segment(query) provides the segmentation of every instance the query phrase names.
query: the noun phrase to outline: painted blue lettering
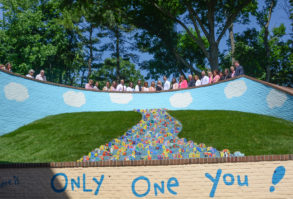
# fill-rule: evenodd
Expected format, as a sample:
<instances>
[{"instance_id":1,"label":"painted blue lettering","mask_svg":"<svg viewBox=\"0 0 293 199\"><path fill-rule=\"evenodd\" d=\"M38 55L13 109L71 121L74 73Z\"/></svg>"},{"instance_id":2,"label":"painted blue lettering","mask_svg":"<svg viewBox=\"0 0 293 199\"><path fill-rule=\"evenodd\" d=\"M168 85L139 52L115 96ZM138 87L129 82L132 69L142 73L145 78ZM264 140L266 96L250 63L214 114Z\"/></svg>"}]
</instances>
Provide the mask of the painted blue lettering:
<instances>
[{"instance_id":1,"label":"painted blue lettering","mask_svg":"<svg viewBox=\"0 0 293 199\"><path fill-rule=\"evenodd\" d=\"M149 194L150 190L150 182L148 178L144 176L140 176L133 180L132 185L132 190L133 194L137 197L143 197ZM148 186L148 187L146 192L142 194L137 193L135 189L135 185L137 181L138 181L140 180L145 180L147 182Z\"/></svg>"},{"instance_id":2,"label":"painted blue lettering","mask_svg":"<svg viewBox=\"0 0 293 199\"><path fill-rule=\"evenodd\" d=\"M175 177L171 177L168 181L167 184L167 188L170 193L174 195L177 195L177 192L173 191L172 188L173 187L178 187L179 186L179 182L178 181Z\"/></svg>"},{"instance_id":3,"label":"painted blue lettering","mask_svg":"<svg viewBox=\"0 0 293 199\"><path fill-rule=\"evenodd\" d=\"M103 174L100 178L100 181L98 181L94 176L93 178L93 182L94 180L97 184L98 185L96 191L95 190L95 195L98 195L99 191L103 181L104 177L104 176Z\"/></svg>"},{"instance_id":4,"label":"painted blue lettering","mask_svg":"<svg viewBox=\"0 0 293 199\"><path fill-rule=\"evenodd\" d=\"M51 187L56 193L60 193L65 191L67 187L68 183L68 179L66 175L63 173L58 173L54 175L51 180ZM56 188L54 183L55 179L59 176L63 176L65 180L65 184L63 188L59 189Z\"/></svg>"},{"instance_id":5,"label":"painted blue lettering","mask_svg":"<svg viewBox=\"0 0 293 199\"><path fill-rule=\"evenodd\" d=\"M164 181L161 182L161 187L156 183L154 183L154 186L155 196L157 196L157 190L158 188L160 192L164 194Z\"/></svg>"},{"instance_id":6,"label":"painted blue lettering","mask_svg":"<svg viewBox=\"0 0 293 199\"><path fill-rule=\"evenodd\" d=\"M80 177L77 177L77 181L76 183L75 179L71 179L71 186L73 192L74 190L74 184L79 190L80 186Z\"/></svg>"},{"instance_id":7,"label":"painted blue lettering","mask_svg":"<svg viewBox=\"0 0 293 199\"><path fill-rule=\"evenodd\" d=\"M239 187L240 186L244 186L244 185L248 186L248 177L249 176L245 175L245 179L244 182L241 182L240 176L238 174L237 178Z\"/></svg>"},{"instance_id":8,"label":"painted blue lettering","mask_svg":"<svg viewBox=\"0 0 293 199\"><path fill-rule=\"evenodd\" d=\"M94 190L90 189L86 189L86 176L87 175L83 174L83 191L86 192L91 192Z\"/></svg>"},{"instance_id":9,"label":"painted blue lettering","mask_svg":"<svg viewBox=\"0 0 293 199\"><path fill-rule=\"evenodd\" d=\"M224 183L228 186L229 186L233 185L235 180L233 175L229 173L228 174L224 174L223 179ZM227 177L230 177L230 182L227 181Z\"/></svg>"},{"instance_id":10,"label":"painted blue lettering","mask_svg":"<svg viewBox=\"0 0 293 199\"><path fill-rule=\"evenodd\" d=\"M221 169L218 169L215 180L209 173L205 173L205 176L210 180L213 182L213 186L210 193L210 197L211 197L213 198L215 194L218 184L222 171Z\"/></svg>"}]
</instances>

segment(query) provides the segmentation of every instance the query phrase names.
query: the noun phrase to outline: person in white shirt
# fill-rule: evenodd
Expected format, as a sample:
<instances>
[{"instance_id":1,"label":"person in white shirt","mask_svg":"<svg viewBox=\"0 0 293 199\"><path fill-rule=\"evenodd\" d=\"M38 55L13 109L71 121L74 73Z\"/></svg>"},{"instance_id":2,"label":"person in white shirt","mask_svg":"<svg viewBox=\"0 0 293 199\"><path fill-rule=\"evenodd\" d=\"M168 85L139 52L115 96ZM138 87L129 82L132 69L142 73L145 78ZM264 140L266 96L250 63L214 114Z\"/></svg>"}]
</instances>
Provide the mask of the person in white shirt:
<instances>
[{"instance_id":1,"label":"person in white shirt","mask_svg":"<svg viewBox=\"0 0 293 199\"><path fill-rule=\"evenodd\" d=\"M163 77L164 83L164 90L169 90L170 88L170 82L168 81L166 76Z\"/></svg>"},{"instance_id":2,"label":"person in white shirt","mask_svg":"<svg viewBox=\"0 0 293 199\"><path fill-rule=\"evenodd\" d=\"M98 80L95 84L94 88L92 89L99 90L98 86L99 88L99 84Z\"/></svg>"},{"instance_id":3,"label":"person in white shirt","mask_svg":"<svg viewBox=\"0 0 293 199\"><path fill-rule=\"evenodd\" d=\"M117 86L116 90L119 91L126 91L126 86L124 84L124 80L123 79L119 82L121 83Z\"/></svg>"},{"instance_id":4,"label":"person in white shirt","mask_svg":"<svg viewBox=\"0 0 293 199\"><path fill-rule=\"evenodd\" d=\"M131 92L133 92L134 91L133 84L134 83L130 82L128 87L127 87L126 91Z\"/></svg>"},{"instance_id":5,"label":"person in white shirt","mask_svg":"<svg viewBox=\"0 0 293 199\"><path fill-rule=\"evenodd\" d=\"M144 82L144 86L142 87L142 91L147 92L149 92L148 82Z\"/></svg>"},{"instance_id":6,"label":"person in white shirt","mask_svg":"<svg viewBox=\"0 0 293 199\"><path fill-rule=\"evenodd\" d=\"M142 91L141 80L138 80L137 85L135 87L135 91L137 92Z\"/></svg>"},{"instance_id":7,"label":"person in white shirt","mask_svg":"<svg viewBox=\"0 0 293 199\"><path fill-rule=\"evenodd\" d=\"M195 82L195 86L200 86L201 85L201 81L199 79L198 75L196 75L194 76Z\"/></svg>"},{"instance_id":8,"label":"person in white shirt","mask_svg":"<svg viewBox=\"0 0 293 199\"><path fill-rule=\"evenodd\" d=\"M201 85L205 85L209 84L209 78L210 77L206 76L205 71L202 71L201 75L202 73Z\"/></svg>"},{"instance_id":9,"label":"person in white shirt","mask_svg":"<svg viewBox=\"0 0 293 199\"><path fill-rule=\"evenodd\" d=\"M46 81L48 81L46 79L45 72L46 71L42 70L41 69L40 74L39 73L36 77L37 80Z\"/></svg>"},{"instance_id":10,"label":"person in white shirt","mask_svg":"<svg viewBox=\"0 0 293 199\"><path fill-rule=\"evenodd\" d=\"M30 69L28 75L27 73L26 77L34 79L34 75L35 71L32 69Z\"/></svg>"}]
</instances>

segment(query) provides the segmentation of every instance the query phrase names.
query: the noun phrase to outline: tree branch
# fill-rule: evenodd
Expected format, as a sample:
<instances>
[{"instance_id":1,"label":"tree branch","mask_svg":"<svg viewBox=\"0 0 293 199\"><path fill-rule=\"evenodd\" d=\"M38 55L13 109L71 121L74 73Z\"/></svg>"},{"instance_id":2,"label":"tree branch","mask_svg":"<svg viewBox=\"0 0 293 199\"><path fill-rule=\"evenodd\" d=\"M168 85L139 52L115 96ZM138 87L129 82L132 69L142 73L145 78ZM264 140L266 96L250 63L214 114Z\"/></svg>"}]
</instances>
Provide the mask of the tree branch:
<instances>
[{"instance_id":1,"label":"tree branch","mask_svg":"<svg viewBox=\"0 0 293 199\"><path fill-rule=\"evenodd\" d=\"M192 7L190 3L191 2L187 2L186 6L189 12L189 15L193 23L194 27L198 25L196 25L196 21L198 22L205 36L208 38L209 33L208 32L201 21L200 20L198 16ZM195 16L195 20L194 18Z\"/></svg>"},{"instance_id":2,"label":"tree branch","mask_svg":"<svg viewBox=\"0 0 293 199\"><path fill-rule=\"evenodd\" d=\"M172 19L176 22L180 24L186 31L188 34L193 40L193 41L197 43L202 50L206 57L209 58L209 56L208 52L205 47L201 37L200 36L200 32L197 26L195 28L198 35L198 37L196 38L184 23L169 13L170 12L165 11L161 8L155 3L153 1L154 6L164 15L171 18Z\"/></svg>"},{"instance_id":3,"label":"tree branch","mask_svg":"<svg viewBox=\"0 0 293 199\"><path fill-rule=\"evenodd\" d=\"M235 20L240 11L250 3L251 3L252 0L246 0L246 1L235 8L233 13L228 17L224 27L219 36L217 40L218 45L219 43L226 32L227 30Z\"/></svg>"}]
</instances>

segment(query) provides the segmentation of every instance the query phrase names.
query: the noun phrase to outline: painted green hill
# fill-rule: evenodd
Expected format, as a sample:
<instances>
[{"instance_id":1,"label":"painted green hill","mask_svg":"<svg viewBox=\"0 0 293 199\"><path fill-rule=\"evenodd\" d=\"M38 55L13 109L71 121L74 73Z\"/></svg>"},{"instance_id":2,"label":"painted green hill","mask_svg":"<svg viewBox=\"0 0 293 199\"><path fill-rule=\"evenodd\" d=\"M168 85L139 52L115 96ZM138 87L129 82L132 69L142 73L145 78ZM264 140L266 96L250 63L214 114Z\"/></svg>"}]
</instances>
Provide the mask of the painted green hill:
<instances>
[{"instance_id":1,"label":"painted green hill","mask_svg":"<svg viewBox=\"0 0 293 199\"><path fill-rule=\"evenodd\" d=\"M75 113L50 116L27 125L9 134L0 137L0 162L44 162L67 161L75 161L101 145L106 143L120 136L134 125L138 123L141 118L140 114L136 112L88 112L84 113ZM246 113L227 111L169 111L170 114L182 123L183 129L179 136L185 138L190 139L198 143L204 143L209 146L212 146L220 150L226 148L232 151L240 151L246 155L281 154L293 153L293 123L288 121L266 116Z\"/></svg>"}]
</instances>

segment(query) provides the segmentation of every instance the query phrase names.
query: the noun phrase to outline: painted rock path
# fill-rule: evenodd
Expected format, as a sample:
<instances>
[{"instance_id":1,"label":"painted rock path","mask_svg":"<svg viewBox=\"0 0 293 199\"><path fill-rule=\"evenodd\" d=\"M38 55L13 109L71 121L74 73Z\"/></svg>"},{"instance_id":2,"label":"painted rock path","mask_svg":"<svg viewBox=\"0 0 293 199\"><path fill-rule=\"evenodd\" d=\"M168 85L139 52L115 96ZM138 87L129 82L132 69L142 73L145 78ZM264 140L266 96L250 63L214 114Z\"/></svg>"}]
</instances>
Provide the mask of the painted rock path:
<instances>
[{"instance_id":1,"label":"painted rock path","mask_svg":"<svg viewBox=\"0 0 293 199\"><path fill-rule=\"evenodd\" d=\"M103 145L91 152L87 155L78 160L79 162L90 161L113 160L150 160L190 158L220 157L239 156L244 156L239 152L232 154L226 149L219 151L212 147L208 147L204 144L197 144L192 141L188 141L184 138L179 139L178 134L182 128L182 124L168 114L166 109L153 109L149 110L134 110L142 114L142 120L136 125L129 130L121 137L113 140L107 144Z\"/></svg>"}]
</instances>

